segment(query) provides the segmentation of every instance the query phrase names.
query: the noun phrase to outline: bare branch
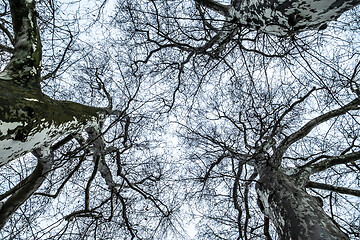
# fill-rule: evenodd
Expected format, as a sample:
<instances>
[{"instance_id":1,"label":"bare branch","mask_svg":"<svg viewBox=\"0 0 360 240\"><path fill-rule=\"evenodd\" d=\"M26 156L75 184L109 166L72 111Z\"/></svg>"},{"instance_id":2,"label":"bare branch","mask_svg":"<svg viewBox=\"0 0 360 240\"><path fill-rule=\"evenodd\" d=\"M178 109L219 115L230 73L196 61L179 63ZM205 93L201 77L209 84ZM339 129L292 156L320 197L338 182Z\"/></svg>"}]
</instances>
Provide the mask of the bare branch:
<instances>
[{"instance_id":1,"label":"bare branch","mask_svg":"<svg viewBox=\"0 0 360 240\"><path fill-rule=\"evenodd\" d=\"M66 177L54 194L51 194L40 192L35 193L34 195L40 195L53 198L56 198L60 193L66 184L73 176L79 169L83 162L85 158L85 154L83 154L80 159L79 162L74 168Z\"/></svg>"},{"instance_id":2,"label":"bare branch","mask_svg":"<svg viewBox=\"0 0 360 240\"><path fill-rule=\"evenodd\" d=\"M221 163L221 162L224 158L229 157L228 155L224 154L220 156L219 156L217 160L216 161L211 163L210 166L202 180L205 184L208 179L214 167Z\"/></svg>"},{"instance_id":3,"label":"bare branch","mask_svg":"<svg viewBox=\"0 0 360 240\"><path fill-rule=\"evenodd\" d=\"M238 169L236 173L234 184L233 183L232 195L234 206L234 207L237 211L237 226L239 234L239 238L242 238L242 230L241 225L242 211L241 206L239 203L238 195L240 178L243 168L243 163L239 162L238 165Z\"/></svg>"},{"instance_id":4,"label":"bare branch","mask_svg":"<svg viewBox=\"0 0 360 240\"><path fill-rule=\"evenodd\" d=\"M15 187L15 191L11 191L11 196L4 202L0 208L0 230L4 226L7 221L11 216L42 184L53 165L53 154L45 155L47 156L43 156L39 148L33 152L38 159L38 163L36 167L32 173Z\"/></svg>"},{"instance_id":5,"label":"bare branch","mask_svg":"<svg viewBox=\"0 0 360 240\"><path fill-rule=\"evenodd\" d=\"M273 130L271 134L270 133L270 137L274 137L278 127L279 127L281 122L287 114L293 110L297 105L301 103L313 93L316 89L317 88L312 88L307 94L296 101L290 105L290 107L286 109L276 122L273 128Z\"/></svg>"},{"instance_id":6,"label":"bare branch","mask_svg":"<svg viewBox=\"0 0 360 240\"><path fill-rule=\"evenodd\" d=\"M291 145L297 141L301 139L311 132L311 130L323 123L335 117L337 117L345 114L352 110L359 110L360 99L356 97L356 99L345 105L337 109L330 111L315 118L311 120L298 130L287 137L281 142L274 155L275 158L281 158L289 147Z\"/></svg>"},{"instance_id":7,"label":"bare branch","mask_svg":"<svg viewBox=\"0 0 360 240\"><path fill-rule=\"evenodd\" d=\"M68 52L73 41L73 37L70 31L69 30L70 40L63 52L62 56L60 60L57 65L53 71L47 74L41 78L41 81L43 81L50 78L50 77L54 77L62 65L65 61L65 59L67 52Z\"/></svg>"},{"instance_id":8,"label":"bare branch","mask_svg":"<svg viewBox=\"0 0 360 240\"><path fill-rule=\"evenodd\" d=\"M14 48L10 47L6 45L0 44L0 51L5 51L9 53L14 53Z\"/></svg>"},{"instance_id":9,"label":"bare branch","mask_svg":"<svg viewBox=\"0 0 360 240\"><path fill-rule=\"evenodd\" d=\"M0 23L0 28L6 35L9 39L12 45L15 46L15 41L12 34L4 25Z\"/></svg>"},{"instance_id":10,"label":"bare branch","mask_svg":"<svg viewBox=\"0 0 360 240\"><path fill-rule=\"evenodd\" d=\"M229 10L230 6L221 4L215 1L211 0L196 0L194 1L201 5L218 13L226 17L229 16Z\"/></svg>"},{"instance_id":11,"label":"bare branch","mask_svg":"<svg viewBox=\"0 0 360 240\"><path fill-rule=\"evenodd\" d=\"M351 195L355 196L360 197L360 190L351 189L343 187L340 187L332 185L321 183L309 181L306 186L306 187L311 188L315 188L320 189L327 190L343 194Z\"/></svg>"},{"instance_id":12,"label":"bare branch","mask_svg":"<svg viewBox=\"0 0 360 240\"><path fill-rule=\"evenodd\" d=\"M360 152L353 152L355 153L351 153L343 155L330 157L316 164L312 165L308 167L309 169L311 174L323 171L336 165L350 163L360 159Z\"/></svg>"}]
</instances>

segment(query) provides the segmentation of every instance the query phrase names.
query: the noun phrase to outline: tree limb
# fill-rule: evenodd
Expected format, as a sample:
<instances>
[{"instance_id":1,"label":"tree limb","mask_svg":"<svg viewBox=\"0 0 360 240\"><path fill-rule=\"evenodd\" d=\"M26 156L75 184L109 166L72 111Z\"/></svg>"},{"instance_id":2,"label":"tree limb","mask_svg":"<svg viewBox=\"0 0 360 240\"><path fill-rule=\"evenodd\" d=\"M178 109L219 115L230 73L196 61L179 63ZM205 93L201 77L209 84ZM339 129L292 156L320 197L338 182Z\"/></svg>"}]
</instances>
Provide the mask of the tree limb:
<instances>
[{"instance_id":1,"label":"tree limb","mask_svg":"<svg viewBox=\"0 0 360 240\"><path fill-rule=\"evenodd\" d=\"M360 159L360 152L353 152L355 153L351 153L343 155L330 157L316 164L306 167L311 170L310 171L311 174L323 171L336 165L340 164L344 164L348 163L353 162Z\"/></svg>"},{"instance_id":2,"label":"tree limb","mask_svg":"<svg viewBox=\"0 0 360 240\"><path fill-rule=\"evenodd\" d=\"M356 99L345 105L337 109L330 111L319 116L311 120L298 130L287 137L280 143L274 154L274 158L281 159L286 151L292 144L301 139L311 132L311 130L323 123L335 117L337 117L343 115L352 110L359 110L360 99L356 97Z\"/></svg>"},{"instance_id":3,"label":"tree limb","mask_svg":"<svg viewBox=\"0 0 360 240\"><path fill-rule=\"evenodd\" d=\"M37 90L35 91L40 91L40 82L41 60L42 55L41 46L41 41L39 31L36 20L35 1L33 0L12 0L10 3L10 7L12 18L12 22L15 38L14 53L10 61L3 71L0 75L0 79L8 80L9 78L16 81L27 88Z\"/></svg>"},{"instance_id":4,"label":"tree limb","mask_svg":"<svg viewBox=\"0 0 360 240\"><path fill-rule=\"evenodd\" d=\"M332 185L321 183L309 181L306 186L306 187L311 188L315 188L320 189L327 190L343 194L351 195L355 196L360 197L360 190L351 189L343 187L340 187Z\"/></svg>"},{"instance_id":5,"label":"tree limb","mask_svg":"<svg viewBox=\"0 0 360 240\"><path fill-rule=\"evenodd\" d=\"M13 192L11 196L4 202L0 208L0 230L4 226L7 221L11 216L42 184L53 165L53 154L51 153L46 156L41 156L40 149L34 150L34 154L38 159L38 163L36 167L32 173L26 178L21 182L21 186Z\"/></svg>"}]
</instances>

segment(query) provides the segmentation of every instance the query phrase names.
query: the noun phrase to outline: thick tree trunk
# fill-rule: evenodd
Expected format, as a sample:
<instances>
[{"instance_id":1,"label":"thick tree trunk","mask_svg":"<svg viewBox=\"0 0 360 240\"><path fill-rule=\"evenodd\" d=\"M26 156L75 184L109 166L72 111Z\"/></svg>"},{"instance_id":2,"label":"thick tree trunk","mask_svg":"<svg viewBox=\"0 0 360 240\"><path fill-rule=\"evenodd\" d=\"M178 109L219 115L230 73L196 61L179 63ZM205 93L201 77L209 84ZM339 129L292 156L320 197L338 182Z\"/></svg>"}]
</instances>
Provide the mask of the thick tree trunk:
<instances>
[{"instance_id":1,"label":"thick tree trunk","mask_svg":"<svg viewBox=\"0 0 360 240\"><path fill-rule=\"evenodd\" d=\"M53 142L61 136L80 131L88 127L98 124L98 114L105 111L102 109L94 108L71 102L66 102L53 100L42 94L31 94L27 91L19 86L14 86L9 82L0 81L0 88L4 91L0 98L0 153L0 166L5 164L10 161L38 148L49 148Z\"/></svg>"},{"instance_id":2,"label":"thick tree trunk","mask_svg":"<svg viewBox=\"0 0 360 240\"><path fill-rule=\"evenodd\" d=\"M0 87L2 91L0 97L0 166L27 153L32 152L38 159L38 164L33 173L12 189L0 196L0 200L6 200L0 204L0 230L11 216L42 184L46 176L52 170L53 160L51 146L59 137L83 130L97 125L100 113L107 113L104 109L91 107L71 102L53 100L42 93L40 85L41 61L42 51L40 37L36 21L35 0L10 0L10 5L15 43L14 53L8 64L0 74Z\"/></svg>"},{"instance_id":3,"label":"thick tree trunk","mask_svg":"<svg viewBox=\"0 0 360 240\"><path fill-rule=\"evenodd\" d=\"M104 109L90 107L71 102L57 101L51 99L42 93L40 85L41 61L42 50L41 47L41 41L36 21L35 0L10 0L10 6L13 22L13 26L15 43L14 54L6 67L0 74L0 88L2 92L0 96L0 166L27 153L39 148L49 148L54 141L61 136L77 131L80 131L97 123L99 113L105 113Z\"/></svg>"},{"instance_id":4,"label":"thick tree trunk","mask_svg":"<svg viewBox=\"0 0 360 240\"><path fill-rule=\"evenodd\" d=\"M337 19L344 12L360 4L360 0L277 0L242 0L237 8L230 9L230 14L236 18L239 22L242 25L257 29L263 32L284 36L306 30L325 28L327 22Z\"/></svg>"},{"instance_id":5,"label":"thick tree trunk","mask_svg":"<svg viewBox=\"0 0 360 240\"><path fill-rule=\"evenodd\" d=\"M221 4L213 0L195 0L196 2L229 18L240 26L266 33L282 36L288 36L295 33L310 30L320 30L326 27L328 22L337 19L344 12L351 9L360 4L360 0L233 0L231 6Z\"/></svg>"},{"instance_id":6,"label":"thick tree trunk","mask_svg":"<svg viewBox=\"0 0 360 240\"><path fill-rule=\"evenodd\" d=\"M288 176L278 170L274 171L269 167L263 170L256 187L259 198L264 208L264 212L271 220L275 226L282 240L292 239L330 240L336 240L349 239L339 228L323 210L321 204L317 199L306 193L305 189L299 179L293 176Z\"/></svg>"}]
</instances>

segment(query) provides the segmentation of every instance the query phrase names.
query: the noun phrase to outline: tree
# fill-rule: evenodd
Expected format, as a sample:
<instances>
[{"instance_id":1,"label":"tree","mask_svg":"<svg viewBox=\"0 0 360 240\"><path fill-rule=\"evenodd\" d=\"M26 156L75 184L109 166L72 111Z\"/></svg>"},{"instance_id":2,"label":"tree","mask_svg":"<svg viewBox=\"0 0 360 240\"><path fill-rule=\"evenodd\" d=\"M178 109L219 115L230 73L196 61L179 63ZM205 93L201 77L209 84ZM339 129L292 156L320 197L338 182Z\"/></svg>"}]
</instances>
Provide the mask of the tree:
<instances>
[{"instance_id":1,"label":"tree","mask_svg":"<svg viewBox=\"0 0 360 240\"><path fill-rule=\"evenodd\" d=\"M261 32L281 36L287 36L304 31L316 29L322 30L327 27L327 23L332 20L336 20L344 12L358 5L360 1L324 1L299 1L295 0L283 1L271 1L271 2L262 0L252 1L245 1L237 0L231 1L231 5L224 5L218 2L211 0L196 0L196 2L205 7L217 12L225 17L229 18L231 22L236 23L236 24L253 30L255 29Z\"/></svg>"},{"instance_id":2,"label":"tree","mask_svg":"<svg viewBox=\"0 0 360 240\"><path fill-rule=\"evenodd\" d=\"M0 124L1 174L2 182L0 214L1 238L6 239L69 239L94 237L115 238L125 235L132 239L159 236L164 233L155 230L161 225L168 224L169 214L176 204L171 207L161 199L161 195L167 196L171 190L164 184L158 183L174 170L165 170L161 153L151 154L156 144L155 140L149 144L144 134L151 125L149 119L156 116L150 111L146 114L141 112L148 100L140 95L141 79L130 76L125 64L119 66L117 61L109 62L109 55L104 51L97 50L96 55L98 61L92 63L94 50L75 41L83 32L75 30L80 19L73 19L74 25L70 24L69 17L62 14L63 6L53 1L40 1L35 9L35 0L16 0L7 2L3 1L1 7L1 37L4 44L0 46L3 59L8 61L0 74L0 82L2 91ZM71 84L71 88L56 83L66 78ZM96 6L100 13L104 5ZM99 24L100 20L94 20L90 24ZM84 103L60 100L64 98ZM44 93L54 95L54 99ZM107 230L116 227L116 231ZM76 63L76 68L70 68Z\"/></svg>"},{"instance_id":3,"label":"tree","mask_svg":"<svg viewBox=\"0 0 360 240\"><path fill-rule=\"evenodd\" d=\"M279 239L354 239L359 233L357 208L339 202L340 194L359 196L359 188L344 178L358 179L359 160L359 90L358 75L359 63L357 34L360 30L356 9L349 13L360 1L232 1L228 4L211 1L122 1L117 4L114 22L103 18L108 2L90 3L82 18L62 14L75 8L51 1L39 1L36 10L34 0L14 0L2 3L1 26L1 57L9 61L0 74L0 83L4 93L1 97L1 175L6 185L1 193L0 224L3 238L64 239L108 238L157 239L171 238L170 228L178 229L173 217L184 195L191 205L187 208L201 207L193 213L201 215L199 238L212 239L270 239L278 233ZM187 148L182 149L189 161L178 164L168 151L169 147L157 142L156 136L171 130L170 123L164 127L166 116L177 122ZM357 212L342 219L340 215L346 211ZM42 223L50 219L51 223L43 228ZM84 40L83 33L94 37ZM358 203L353 199L343 197L346 201ZM63 86L63 81L70 81L68 86ZM78 8L73 15L82 14ZM344 14L348 15L332 23ZM74 92L82 92L78 98Z\"/></svg>"},{"instance_id":4,"label":"tree","mask_svg":"<svg viewBox=\"0 0 360 240\"><path fill-rule=\"evenodd\" d=\"M233 1L228 5L213 1L198 1L194 3L173 1L161 2L152 1L147 4L128 2L125 8L131 12L133 34L147 39L139 41L145 54L134 59L135 65L150 72L160 71L175 83L167 100L170 109L179 108L188 112L188 120L184 121L183 112L175 114L178 122L183 128L182 134L189 147L185 151L189 161L188 173L183 180L194 187L189 190L195 200L191 203L200 207L193 214L202 216L199 224L203 226L198 238L209 239L232 239L271 238L275 228L280 239L341 239L356 238L359 234L357 213L344 220L339 212L334 214L334 209L340 207L333 198L339 199L338 194L359 195L358 186L342 182L344 178L358 179L358 113L359 107L358 76L359 62L356 35L359 29L356 12L347 15L338 22L329 22L336 19L345 11L359 5L357 1ZM350 210L343 205L342 211L359 211L349 206ZM323 203L332 217L324 212ZM349 202L358 200L343 197ZM331 191L325 193L316 189Z\"/></svg>"}]
</instances>

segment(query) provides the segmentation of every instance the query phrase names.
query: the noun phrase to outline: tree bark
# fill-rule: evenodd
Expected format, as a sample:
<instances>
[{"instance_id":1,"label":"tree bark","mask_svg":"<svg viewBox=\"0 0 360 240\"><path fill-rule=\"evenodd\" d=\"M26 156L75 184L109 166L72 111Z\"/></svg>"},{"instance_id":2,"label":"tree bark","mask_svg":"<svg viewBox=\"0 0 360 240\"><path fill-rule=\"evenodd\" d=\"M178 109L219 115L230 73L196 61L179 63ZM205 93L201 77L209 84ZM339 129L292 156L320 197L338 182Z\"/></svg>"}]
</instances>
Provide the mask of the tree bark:
<instances>
[{"instance_id":1,"label":"tree bark","mask_svg":"<svg viewBox=\"0 0 360 240\"><path fill-rule=\"evenodd\" d=\"M0 230L5 225L8 220L17 209L37 190L41 185L50 171L53 165L53 157L51 154L46 156L38 156L38 163L36 167L33 172L29 176L19 183L16 191L3 203L1 203L0 210Z\"/></svg>"},{"instance_id":2,"label":"tree bark","mask_svg":"<svg viewBox=\"0 0 360 240\"><path fill-rule=\"evenodd\" d=\"M323 210L319 201L315 198L307 193L299 178L294 176L288 176L278 170L274 170L267 166L261 173L260 178L256 186L257 193L264 209L264 213L270 218L275 226L280 237L283 240L293 239L330 240L336 240L349 239Z\"/></svg>"},{"instance_id":3,"label":"tree bark","mask_svg":"<svg viewBox=\"0 0 360 240\"><path fill-rule=\"evenodd\" d=\"M326 28L328 22L335 20L344 12L351 9L360 4L360 0L252 0L232 1L233 5L212 4L214 0L194 0L199 4L223 15L228 18L234 18L232 22L236 22L240 26L266 33L282 36L288 36L300 32L310 30L320 30Z\"/></svg>"},{"instance_id":4,"label":"tree bark","mask_svg":"<svg viewBox=\"0 0 360 240\"><path fill-rule=\"evenodd\" d=\"M99 113L104 112L102 109L85 106L77 103L53 100L45 95L32 94L18 86L14 86L11 82L5 83L0 81L0 88L5 92L0 97L1 104L0 109L1 113L0 118L0 167L6 163L38 148L50 148L51 144L61 136L80 131L88 127L93 126L98 124Z\"/></svg>"},{"instance_id":5,"label":"tree bark","mask_svg":"<svg viewBox=\"0 0 360 240\"><path fill-rule=\"evenodd\" d=\"M52 167L53 161L51 145L61 136L80 131L98 124L99 114L106 113L105 109L86 106L72 102L54 100L43 94L40 87L41 75L41 57L42 53L40 37L36 21L35 0L10 0L10 9L12 15L15 45L13 55L5 68L0 74L0 88L3 92L0 96L0 166L27 153L32 152L38 157L38 163L32 174L22 181L13 189L6 193L6 200L0 205L0 230L11 216L41 185Z\"/></svg>"},{"instance_id":6,"label":"tree bark","mask_svg":"<svg viewBox=\"0 0 360 240\"><path fill-rule=\"evenodd\" d=\"M40 36L36 21L35 1L31 0L10 0L10 5L11 15L12 13L15 46L13 55L8 64L0 74L0 88L2 91L0 98L0 150L1 154L0 159L0 166L27 153L39 148L49 148L54 141L63 135L82 130L86 128L97 124L100 113L105 113L104 109L91 107L71 102L57 101L50 98L42 93L40 85L41 77L41 57L42 53Z\"/></svg>"}]
</instances>

